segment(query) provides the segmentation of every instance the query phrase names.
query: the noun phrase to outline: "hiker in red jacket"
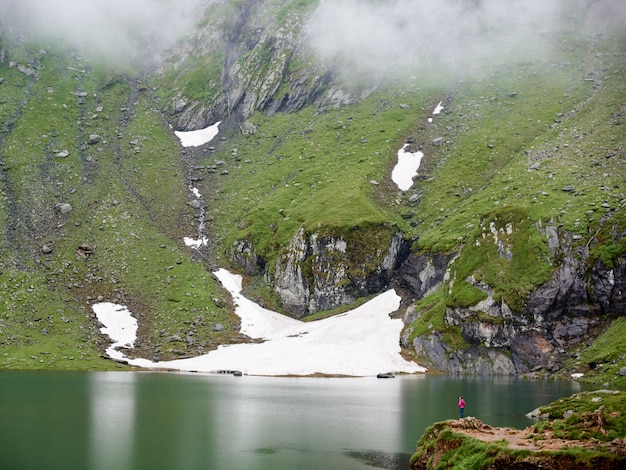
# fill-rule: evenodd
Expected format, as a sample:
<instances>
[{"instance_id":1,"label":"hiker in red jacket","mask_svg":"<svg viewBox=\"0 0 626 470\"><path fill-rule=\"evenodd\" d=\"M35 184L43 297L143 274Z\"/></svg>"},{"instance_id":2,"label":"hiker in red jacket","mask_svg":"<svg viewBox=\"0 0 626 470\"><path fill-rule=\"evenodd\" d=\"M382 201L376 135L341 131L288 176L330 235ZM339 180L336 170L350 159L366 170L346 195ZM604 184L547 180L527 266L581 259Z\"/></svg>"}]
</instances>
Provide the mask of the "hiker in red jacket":
<instances>
[{"instance_id":1,"label":"hiker in red jacket","mask_svg":"<svg viewBox=\"0 0 626 470\"><path fill-rule=\"evenodd\" d=\"M462 417L463 419L464 415L465 402L462 396L459 397L458 405L460 416L461 419Z\"/></svg>"}]
</instances>

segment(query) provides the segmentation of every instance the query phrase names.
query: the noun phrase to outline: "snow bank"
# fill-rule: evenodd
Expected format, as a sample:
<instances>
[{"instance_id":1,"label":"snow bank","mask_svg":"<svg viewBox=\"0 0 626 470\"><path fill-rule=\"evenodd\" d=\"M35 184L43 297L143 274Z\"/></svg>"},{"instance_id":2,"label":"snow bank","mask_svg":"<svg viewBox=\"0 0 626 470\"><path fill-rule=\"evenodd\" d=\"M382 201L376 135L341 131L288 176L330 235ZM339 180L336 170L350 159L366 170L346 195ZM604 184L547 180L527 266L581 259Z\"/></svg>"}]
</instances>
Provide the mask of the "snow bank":
<instances>
[{"instance_id":1,"label":"snow bank","mask_svg":"<svg viewBox=\"0 0 626 470\"><path fill-rule=\"evenodd\" d=\"M403 325L402 319L390 319L389 314L397 310L401 299L393 289L381 294L365 304L349 312L319 321L305 323L263 308L241 295L241 277L222 269L214 273L232 295L236 306L236 312L241 318L241 332L253 338L264 339L263 343L228 345L222 346L208 354L193 358L156 362L145 359L128 359L117 349L122 345L133 344L135 337L130 337L131 321L120 317L131 314L123 306L107 303L97 304L93 307L100 321L106 326L100 330L110 336L114 343L107 353L113 358L146 368L166 368L184 371L215 372L219 370L238 370L250 375L296 375L301 376L319 373L333 375L372 376L382 372L403 372L407 373L426 372L425 368L403 359L400 353L399 338Z\"/></svg>"},{"instance_id":2,"label":"snow bank","mask_svg":"<svg viewBox=\"0 0 626 470\"><path fill-rule=\"evenodd\" d=\"M405 144L398 152L398 162L392 171L392 179L399 189L403 191L410 189L413 184L413 179L417 174L422 159L424 155L421 151L412 153L405 151L409 144Z\"/></svg>"},{"instance_id":3,"label":"snow bank","mask_svg":"<svg viewBox=\"0 0 626 470\"><path fill-rule=\"evenodd\" d=\"M198 249L199 248L208 244L208 237L203 237L199 239L195 239L190 237L184 237L183 240L186 246Z\"/></svg>"},{"instance_id":4,"label":"snow bank","mask_svg":"<svg viewBox=\"0 0 626 470\"><path fill-rule=\"evenodd\" d=\"M203 129L192 131L175 131L175 135L179 138L183 147L195 147L203 145L209 142L217 135L219 131L218 127L221 122L218 122L213 125Z\"/></svg>"},{"instance_id":5,"label":"snow bank","mask_svg":"<svg viewBox=\"0 0 626 470\"><path fill-rule=\"evenodd\" d=\"M124 360L125 356L118 348L133 348L136 338L137 326L138 328L137 320L131 316L131 312L125 307L121 305L106 302L96 304L92 307L99 321L104 325L100 330L104 334L108 335L112 339L113 343L105 352L112 358L118 360Z\"/></svg>"}]
</instances>

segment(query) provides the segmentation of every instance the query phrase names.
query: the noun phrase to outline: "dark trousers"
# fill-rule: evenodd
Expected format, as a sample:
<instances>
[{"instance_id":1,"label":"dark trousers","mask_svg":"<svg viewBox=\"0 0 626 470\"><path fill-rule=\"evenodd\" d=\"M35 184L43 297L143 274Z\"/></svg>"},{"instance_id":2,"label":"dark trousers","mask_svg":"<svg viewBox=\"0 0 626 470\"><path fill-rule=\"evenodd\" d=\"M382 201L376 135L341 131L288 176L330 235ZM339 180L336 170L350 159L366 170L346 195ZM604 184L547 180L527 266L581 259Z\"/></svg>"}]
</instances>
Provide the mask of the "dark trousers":
<instances>
[{"instance_id":1,"label":"dark trousers","mask_svg":"<svg viewBox=\"0 0 626 470\"><path fill-rule=\"evenodd\" d=\"M464 416L464 408L459 408L460 416L460 418L463 418Z\"/></svg>"}]
</instances>

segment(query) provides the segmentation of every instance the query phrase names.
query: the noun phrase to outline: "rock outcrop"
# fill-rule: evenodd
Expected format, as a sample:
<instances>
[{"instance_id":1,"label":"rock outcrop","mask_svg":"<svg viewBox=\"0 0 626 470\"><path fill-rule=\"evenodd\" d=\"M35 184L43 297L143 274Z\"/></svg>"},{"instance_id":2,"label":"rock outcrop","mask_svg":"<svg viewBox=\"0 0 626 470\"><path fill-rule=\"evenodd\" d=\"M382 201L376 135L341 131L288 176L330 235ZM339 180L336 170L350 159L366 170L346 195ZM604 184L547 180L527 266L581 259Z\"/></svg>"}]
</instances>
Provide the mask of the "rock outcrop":
<instances>
[{"instance_id":1,"label":"rock outcrop","mask_svg":"<svg viewBox=\"0 0 626 470\"><path fill-rule=\"evenodd\" d=\"M552 227L541 229L548 239L555 265L551 278L532 292L523 308L518 310L511 308L502 298L498 299L490 286L474 280L472 284L486 294L486 299L470 307L445 307L444 319L447 326L458 328L467 347L460 349L446 343L444 332L436 331L415 337L410 343L411 328L403 335L403 343L414 350L434 368L451 373L514 375L537 371L554 372L562 367L567 350L591 336L617 312L624 312L624 293L626 289L626 256L620 256L610 267L591 255L590 245L575 245L568 233L563 233ZM427 291L417 279L427 278L432 266L438 264L439 282L443 281L441 274L446 268L441 255L435 255L426 261L410 264L411 256L404 264L401 270L405 278L414 281L405 283L416 295L423 296ZM409 325L419 317L419 313L409 308L405 319ZM614 233L616 244L624 237L624 233Z\"/></svg>"},{"instance_id":2,"label":"rock outcrop","mask_svg":"<svg viewBox=\"0 0 626 470\"><path fill-rule=\"evenodd\" d=\"M218 26L212 23L198 29L193 37L168 53L163 62L169 64L174 56L183 56L186 51L208 56L221 49L223 57L219 82L214 84L216 94L209 103L204 96L200 98L189 96L182 92L172 99L166 108L174 127L181 130L193 130L205 127L219 120L232 120L236 123L242 123L256 111L260 111L269 116L279 112L295 112L306 106L330 107L348 104L367 95L374 87L355 96L338 85L332 67L322 64L316 64L306 59L306 37L301 31L306 19L293 12L283 21L279 21L273 16L267 14L261 1L255 0L242 3L232 17ZM182 82L187 81L185 67L178 69Z\"/></svg>"},{"instance_id":3,"label":"rock outcrop","mask_svg":"<svg viewBox=\"0 0 626 470\"><path fill-rule=\"evenodd\" d=\"M355 302L359 298L378 293L387 288L401 262L408 256L410 244L400 233L394 233L385 228L370 227L366 229L350 231L339 234L328 232L307 233L301 228L278 255L273 269L267 269L264 274L266 282L276 295L284 312L296 318L301 318L319 311L328 310ZM248 241L238 241L235 247L233 258L248 274L261 273L265 263ZM362 237L367 232L366 240ZM373 241L375 246L369 245Z\"/></svg>"},{"instance_id":4,"label":"rock outcrop","mask_svg":"<svg viewBox=\"0 0 626 470\"><path fill-rule=\"evenodd\" d=\"M527 469L560 469L598 468L615 469L624 468L626 463L626 439L621 425L616 418L623 415L623 392L612 390L597 390L573 395L539 408L526 416L538 418L539 422L524 429L491 426L474 417L443 421L434 424L426 430L416 446L416 452L411 459L411 469L448 468ZM574 413L577 419L572 420Z\"/></svg>"}]
</instances>

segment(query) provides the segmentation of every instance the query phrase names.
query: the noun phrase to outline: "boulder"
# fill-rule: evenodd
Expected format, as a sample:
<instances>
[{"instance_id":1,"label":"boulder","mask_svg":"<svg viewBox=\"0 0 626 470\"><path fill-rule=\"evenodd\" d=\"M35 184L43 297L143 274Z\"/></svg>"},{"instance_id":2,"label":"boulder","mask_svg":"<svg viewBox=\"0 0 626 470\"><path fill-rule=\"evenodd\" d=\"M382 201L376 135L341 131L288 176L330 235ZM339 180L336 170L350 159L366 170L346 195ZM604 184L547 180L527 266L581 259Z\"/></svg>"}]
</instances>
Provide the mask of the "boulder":
<instances>
[{"instance_id":1,"label":"boulder","mask_svg":"<svg viewBox=\"0 0 626 470\"><path fill-rule=\"evenodd\" d=\"M98 143L102 140L102 137L99 135L95 134L91 134L88 139L87 142L88 145L94 145Z\"/></svg>"},{"instance_id":2,"label":"boulder","mask_svg":"<svg viewBox=\"0 0 626 470\"><path fill-rule=\"evenodd\" d=\"M56 211L61 213L64 214L71 212L73 208L72 207L69 203L59 203L54 206L54 207Z\"/></svg>"}]
</instances>

